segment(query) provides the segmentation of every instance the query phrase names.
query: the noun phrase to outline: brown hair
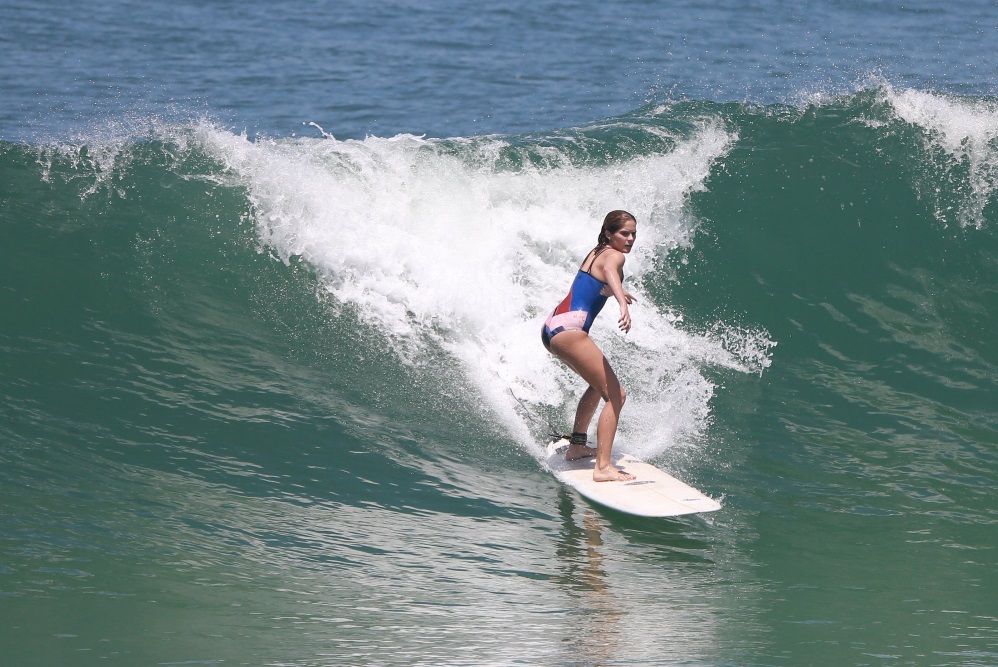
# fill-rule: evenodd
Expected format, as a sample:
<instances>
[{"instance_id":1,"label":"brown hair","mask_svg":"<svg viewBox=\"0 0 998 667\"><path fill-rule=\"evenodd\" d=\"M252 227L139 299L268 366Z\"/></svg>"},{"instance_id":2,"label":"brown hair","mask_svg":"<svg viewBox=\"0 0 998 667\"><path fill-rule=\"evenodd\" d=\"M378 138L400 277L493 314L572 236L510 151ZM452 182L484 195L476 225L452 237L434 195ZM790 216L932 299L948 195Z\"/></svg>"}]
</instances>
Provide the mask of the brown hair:
<instances>
[{"instance_id":1,"label":"brown hair","mask_svg":"<svg viewBox=\"0 0 998 667\"><path fill-rule=\"evenodd\" d=\"M627 221L632 221L636 223L636 218L629 212L622 210L613 210L606 215L598 238L597 246L601 246L606 245L609 241L609 236L619 231Z\"/></svg>"}]
</instances>

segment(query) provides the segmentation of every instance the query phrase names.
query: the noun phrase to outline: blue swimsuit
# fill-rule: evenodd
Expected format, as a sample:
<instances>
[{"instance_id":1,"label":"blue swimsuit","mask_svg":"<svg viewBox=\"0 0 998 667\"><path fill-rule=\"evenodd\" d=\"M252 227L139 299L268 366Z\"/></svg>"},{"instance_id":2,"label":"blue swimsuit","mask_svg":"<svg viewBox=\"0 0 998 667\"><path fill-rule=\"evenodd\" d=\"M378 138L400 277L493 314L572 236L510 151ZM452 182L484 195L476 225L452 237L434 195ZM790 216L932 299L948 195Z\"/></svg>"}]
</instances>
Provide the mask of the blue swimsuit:
<instances>
[{"instance_id":1,"label":"blue swimsuit","mask_svg":"<svg viewBox=\"0 0 998 667\"><path fill-rule=\"evenodd\" d=\"M595 319L612 293L607 284L597 279L587 270L580 268L565 299L557 306L544 323L541 334L543 344L550 350L550 340L561 331L581 330L588 333ZM590 271L596 259L607 246L603 246L596 249L589 266Z\"/></svg>"}]
</instances>

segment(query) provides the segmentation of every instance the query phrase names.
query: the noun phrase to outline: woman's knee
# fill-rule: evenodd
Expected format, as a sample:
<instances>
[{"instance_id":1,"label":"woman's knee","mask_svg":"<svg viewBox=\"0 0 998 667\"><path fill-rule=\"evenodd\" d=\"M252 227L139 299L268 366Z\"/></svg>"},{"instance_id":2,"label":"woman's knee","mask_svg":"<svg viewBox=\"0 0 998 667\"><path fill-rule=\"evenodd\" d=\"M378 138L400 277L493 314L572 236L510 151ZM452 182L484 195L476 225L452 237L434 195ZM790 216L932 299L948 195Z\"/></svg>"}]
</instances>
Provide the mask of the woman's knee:
<instances>
[{"instance_id":1,"label":"woman's knee","mask_svg":"<svg viewBox=\"0 0 998 667\"><path fill-rule=\"evenodd\" d=\"M621 408L626 401L626 391L622 385L616 382L609 387L608 387L606 392L602 397L607 403L617 403Z\"/></svg>"}]
</instances>

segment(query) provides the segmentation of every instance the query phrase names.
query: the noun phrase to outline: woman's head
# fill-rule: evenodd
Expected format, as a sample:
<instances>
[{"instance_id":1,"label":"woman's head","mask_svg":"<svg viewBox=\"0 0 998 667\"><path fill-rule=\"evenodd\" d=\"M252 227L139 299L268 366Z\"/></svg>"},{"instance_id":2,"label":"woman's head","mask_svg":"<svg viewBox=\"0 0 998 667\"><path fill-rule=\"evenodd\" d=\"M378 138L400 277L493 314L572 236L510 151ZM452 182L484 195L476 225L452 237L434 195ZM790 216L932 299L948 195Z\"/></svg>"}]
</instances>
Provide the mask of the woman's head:
<instances>
[{"instance_id":1,"label":"woman's head","mask_svg":"<svg viewBox=\"0 0 998 667\"><path fill-rule=\"evenodd\" d=\"M636 218L628 212L623 210L615 210L610 212L605 216L601 230L598 239L598 246L606 245L610 242L610 238L621 230L627 222L636 223Z\"/></svg>"}]
</instances>

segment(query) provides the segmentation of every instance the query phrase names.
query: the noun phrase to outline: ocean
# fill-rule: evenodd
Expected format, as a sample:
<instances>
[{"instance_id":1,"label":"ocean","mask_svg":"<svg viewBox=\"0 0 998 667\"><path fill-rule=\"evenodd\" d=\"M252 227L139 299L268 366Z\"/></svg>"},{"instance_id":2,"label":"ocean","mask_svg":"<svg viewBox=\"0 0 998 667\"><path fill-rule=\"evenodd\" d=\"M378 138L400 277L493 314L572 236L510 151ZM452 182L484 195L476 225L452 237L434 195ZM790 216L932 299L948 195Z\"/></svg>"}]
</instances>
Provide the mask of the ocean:
<instances>
[{"instance_id":1,"label":"ocean","mask_svg":"<svg viewBox=\"0 0 998 667\"><path fill-rule=\"evenodd\" d=\"M2 665L561 666L799 667L998 666L998 86L996 2L519 2L488 7L443 0L369 2L2 2L0 9L0 657ZM624 267L634 328L619 333L612 301L591 331L629 391L616 446L652 462L722 502L720 512L669 519L642 519L593 506L556 480L541 461L549 432L569 429L582 382L543 350L539 325L566 291L606 212L623 207L638 218L638 242Z\"/></svg>"}]
</instances>

